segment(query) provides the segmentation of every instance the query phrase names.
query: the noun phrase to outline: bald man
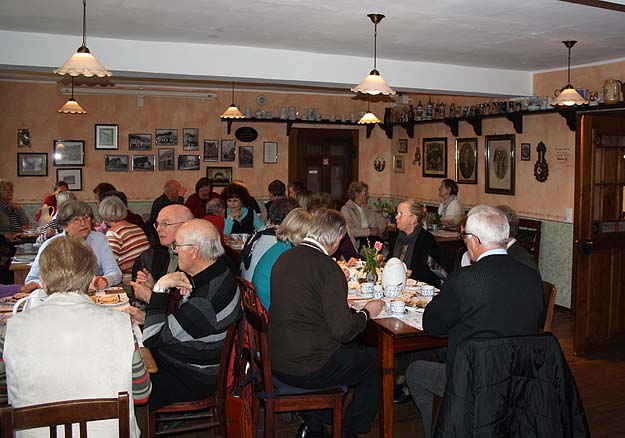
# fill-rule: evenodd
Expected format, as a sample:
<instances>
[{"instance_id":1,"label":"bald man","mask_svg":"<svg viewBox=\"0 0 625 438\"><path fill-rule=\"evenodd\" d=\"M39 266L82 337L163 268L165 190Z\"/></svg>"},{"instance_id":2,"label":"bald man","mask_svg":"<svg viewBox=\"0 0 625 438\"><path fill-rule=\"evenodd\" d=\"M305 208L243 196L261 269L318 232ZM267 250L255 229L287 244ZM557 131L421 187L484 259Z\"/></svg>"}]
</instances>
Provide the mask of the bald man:
<instances>
[{"instance_id":1,"label":"bald man","mask_svg":"<svg viewBox=\"0 0 625 438\"><path fill-rule=\"evenodd\" d=\"M202 219L193 219L180 226L171 245L172 249L178 256L179 271L162 276L153 286L153 292L146 311L144 329L144 345L150 348L159 369L152 379L153 387L150 408L155 409L174 402L198 400L209 396L216 391L220 356L228 327L239 319L241 311L238 291L234 275L223 257L224 251L218 232L214 225ZM169 317L166 312L169 293L177 288L183 296L180 306Z\"/></svg>"},{"instance_id":2,"label":"bald man","mask_svg":"<svg viewBox=\"0 0 625 438\"><path fill-rule=\"evenodd\" d=\"M155 221L161 209L169 205L176 204L184 204L184 199L183 197L186 192L186 188L182 186L180 182L172 179L167 181L164 185L163 190L163 194L154 200L151 208L150 219L151 222Z\"/></svg>"}]
</instances>

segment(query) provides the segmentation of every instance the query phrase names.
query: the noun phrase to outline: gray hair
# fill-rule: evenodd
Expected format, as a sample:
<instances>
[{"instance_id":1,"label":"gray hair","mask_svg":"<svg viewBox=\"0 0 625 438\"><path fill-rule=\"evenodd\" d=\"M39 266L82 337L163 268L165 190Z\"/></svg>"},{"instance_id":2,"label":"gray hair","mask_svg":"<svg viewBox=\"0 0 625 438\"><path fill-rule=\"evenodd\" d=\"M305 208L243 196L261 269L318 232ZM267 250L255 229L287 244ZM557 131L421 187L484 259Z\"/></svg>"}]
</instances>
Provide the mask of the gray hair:
<instances>
[{"instance_id":1,"label":"gray hair","mask_svg":"<svg viewBox=\"0 0 625 438\"><path fill-rule=\"evenodd\" d=\"M329 247L340 237L344 236L346 232L346 223L344 217L337 210L321 208L315 213L312 220L310 229L308 231L306 236L315 240L324 246Z\"/></svg>"},{"instance_id":2,"label":"gray hair","mask_svg":"<svg viewBox=\"0 0 625 438\"><path fill-rule=\"evenodd\" d=\"M310 212L302 208L295 208L288 213L277 229L276 234L277 239L281 242L290 243L294 246L298 246L306 236L311 224L313 216Z\"/></svg>"},{"instance_id":3,"label":"gray hair","mask_svg":"<svg viewBox=\"0 0 625 438\"><path fill-rule=\"evenodd\" d=\"M206 210L207 214L220 215L224 216L223 215L225 210L226 209L224 200L220 198L213 198L206 203Z\"/></svg>"},{"instance_id":4,"label":"gray hair","mask_svg":"<svg viewBox=\"0 0 625 438\"><path fill-rule=\"evenodd\" d=\"M497 208L487 205L482 204L472 208L467 215L467 220L465 229L467 233L477 236L483 245L495 247L505 248L509 240L509 236L510 228L507 220L504 214Z\"/></svg>"},{"instance_id":5,"label":"gray hair","mask_svg":"<svg viewBox=\"0 0 625 438\"><path fill-rule=\"evenodd\" d=\"M77 199L74 193L70 191L63 191L65 192L60 192L55 195L56 201L57 199L57 209L66 202L71 200L75 200Z\"/></svg>"},{"instance_id":6,"label":"gray hair","mask_svg":"<svg viewBox=\"0 0 625 438\"><path fill-rule=\"evenodd\" d=\"M516 238L518 234L519 218L515 211L507 205L498 205L497 207L505 216L507 218L510 229L510 238Z\"/></svg>"},{"instance_id":7,"label":"gray hair","mask_svg":"<svg viewBox=\"0 0 625 438\"><path fill-rule=\"evenodd\" d=\"M93 220L94 216L91 207L86 203L82 201L78 200L71 200L66 202L60 207L58 211L56 220L59 227L63 228L68 225L71 220L76 217L89 217Z\"/></svg>"},{"instance_id":8,"label":"gray hair","mask_svg":"<svg viewBox=\"0 0 625 438\"><path fill-rule=\"evenodd\" d=\"M222 246L218 230L213 224L203 219L193 219L184 224L184 228L182 232L184 233L184 242L179 243L193 244L197 247L200 257L205 260L216 260L226 252Z\"/></svg>"},{"instance_id":9,"label":"gray hair","mask_svg":"<svg viewBox=\"0 0 625 438\"><path fill-rule=\"evenodd\" d=\"M127 208L122 200L116 196L108 196L99 203L99 214L102 219L107 222L114 222L122 220L126 218L127 214Z\"/></svg>"},{"instance_id":10,"label":"gray hair","mask_svg":"<svg viewBox=\"0 0 625 438\"><path fill-rule=\"evenodd\" d=\"M347 192L347 196L350 200L354 201L356 197L358 194L368 190L368 185L365 183L361 181L353 181L349 186Z\"/></svg>"},{"instance_id":11,"label":"gray hair","mask_svg":"<svg viewBox=\"0 0 625 438\"><path fill-rule=\"evenodd\" d=\"M408 208L411 214L416 215L419 222L424 216L426 210L424 205L413 199L406 199L402 201L401 200L400 204L405 204Z\"/></svg>"}]
</instances>

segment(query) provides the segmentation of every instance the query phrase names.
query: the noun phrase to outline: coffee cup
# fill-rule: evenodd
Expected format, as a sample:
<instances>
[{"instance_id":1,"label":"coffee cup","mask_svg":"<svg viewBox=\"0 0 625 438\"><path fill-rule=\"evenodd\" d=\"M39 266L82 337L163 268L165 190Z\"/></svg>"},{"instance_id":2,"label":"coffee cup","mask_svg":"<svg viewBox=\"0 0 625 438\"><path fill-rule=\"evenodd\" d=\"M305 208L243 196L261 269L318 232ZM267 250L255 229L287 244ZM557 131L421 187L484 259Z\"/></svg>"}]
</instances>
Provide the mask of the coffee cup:
<instances>
[{"instance_id":1,"label":"coffee cup","mask_svg":"<svg viewBox=\"0 0 625 438\"><path fill-rule=\"evenodd\" d=\"M400 292L400 288L399 285L387 285L385 286L384 287L384 296L389 298L393 298L399 296Z\"/></svg>"},{"instance_id":2,"label":"coffee cup","mask_svg":"<svg viewBox=\"0 0 625 438\"><path fill-rule=\"evenodd\" d=\"M381 299L384 295L383 286L381 285L374 285L373 288L373 298L376 299Z\"/></svg>"},{"instance_id":3,"label":"coffee cup","mask_svg":"<svg viewBox=\"0 0 625 438\"><path fill-rule=\"evenodd\" d=\"M47 295L44 289L36 289L27 296L22 298L17 301L13 307L13 316L18 312L20 307L22 306L22 311L25 311L29 309L37 306L43 303L47 297Z\"/></svg>"},{"instance_id":4,"label":"coffee cup","mask_svg":"<svg viewBox=\"0 0 625 438\"><path fill-rule=\"evenodd\" d=\"M373 294L374 288L374 283L370 282L366 282L361 284L361 293L364 294Z\"/></svg>"},{"instance_id":5,"label":"coffee cup","mask_svg":"<svg viewBox=\"0 0 625 438\"><path fill-rule=\"evenodd\" d=\"M402 301L391 301L390 304L390 311L393 313L404 313L405 311L405 303Z\"/></svg>"},{"instance_id":6,"label":"coffee cup","mask_svg":"<svg viewBox=\"0 0 625 438\"><path fill-rule=\"evenodd\" d=\"M434 286L428 285L423 285L425 286L421 286L421 295L428 297L430 297L434 296L434 292L435 290Z\"/></svg>"}]
</instances>

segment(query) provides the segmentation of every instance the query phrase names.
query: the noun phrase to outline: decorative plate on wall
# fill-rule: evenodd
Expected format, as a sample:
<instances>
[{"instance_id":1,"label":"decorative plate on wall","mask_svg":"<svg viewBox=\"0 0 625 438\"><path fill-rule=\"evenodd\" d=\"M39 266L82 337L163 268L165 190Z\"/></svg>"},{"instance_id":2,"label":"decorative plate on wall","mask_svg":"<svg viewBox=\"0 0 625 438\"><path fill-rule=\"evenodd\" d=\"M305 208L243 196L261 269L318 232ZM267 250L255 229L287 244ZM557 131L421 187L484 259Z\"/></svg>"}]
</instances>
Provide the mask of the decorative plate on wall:
<instances>
[{"instance_id":1,"label":"decorative plate on wall","mask_svg":"<svg viewBox=\"0 0 625 438\"><path fill-rule=\"evenodd\" d=\"M258 95L256 99L256 103L260 106L263 106L266 102L266 97L262 95Z\"/></svg>"},{"instance_id":2,"label":"decorative plate on wall","mask_svg":"<svg viewBox=\"0 0 625 438\"><path fill-rule=\"evenodd\" d=\"M258 136L257 130L251 127L239 127L235 132L235 136L239 141L244 142L252 142L256 140Z\"/></svg>"}]
</instances>

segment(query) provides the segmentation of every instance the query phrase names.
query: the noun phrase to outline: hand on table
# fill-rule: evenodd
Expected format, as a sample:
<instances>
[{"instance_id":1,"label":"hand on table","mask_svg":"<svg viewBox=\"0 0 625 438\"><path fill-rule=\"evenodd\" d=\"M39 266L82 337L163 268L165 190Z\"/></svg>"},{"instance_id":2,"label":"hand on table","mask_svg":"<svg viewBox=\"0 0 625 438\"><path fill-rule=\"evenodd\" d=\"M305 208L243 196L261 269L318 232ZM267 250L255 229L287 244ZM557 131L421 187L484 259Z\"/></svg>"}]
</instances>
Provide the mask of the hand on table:
<instances>
[{"instance_id":1,"label":"hand on table","mask_svg":"<svg viewBox=\"0 0 625 438\"><path fill-rule=\"evenodd\" d=\"M355 258L356 257L352 257L346 262L346 266L349 267L354 267L359 259Z\"/></svg>"},{"instance_id":2,"label":"hand on table","mask_svg":"<svg viewBox=\"0 0 625 438\"><path fill-rule=\"evenodd\" d=\"M56 235L56 229L55 229L52 227L47 228L47 229L45 234L46 238L50 238Z\"/></svg>"},{"instance_id":3,"label":"hand on table","mask_svg":"<svg viewBox=\"0 0 625 438\"><path fill-rule=\"evenodd\" d=\"M137 272L137 276L136 281L138 283L145 284L148 288L152 289L154 285L155 282L153 277L151 273L145 268L141 269L143 270Z\"/></svg>"},{"instance_id":4,"label":"hand on table","mask_svg":"<svg viewBox=\"0 0 625 438\"><path fill-rule=\"evenodd\" d=\"M142 310L132 306L129 306L121 310L124 311L122 312L129 314L133 323L136 323L140 325L143 325L145 320L145 312Z\"/></svg>"},{"instance_id":5,"label":"hand on table","mask_svg":"<svg viewBox=\"0 0 625 438\"><path fill-rule=\"evenodd\" d=\"M367 310L369 313L370 317L374 317L378 315L384 307L385 305L384 301L377 299L376 300L372 300L367 302L367 303L363 308Z\"/></svg>"},{"instance_id":6,"label":"hand on table","mask_svg":"<svg viewBox=\"0 0 625 438\"><path fill-rule=\"evenodd\" d=\"M100 276L95 276L92 282L90 289L92 288L97 290L102 289L103 289L109 286L108 280L104 277Z\"/></svg>"},{"instance_id":7,"label":"hand on table","mask_svg":"<svg viewBox=\"0 0 625 438\"><path fill-rule=\"evenodd\" d=\"M152 288L148 287L145 283L139 283L131 280L130 284L133 288L135 298L145 303L149 303L151 298L152 292Z\"/></svg>"},{"instance_id":8,"label":"hand on table","mask_svg":"<svg viewBox=\"0 0 625 438\"><path fill-rule=\"evenodd\" d=\"M33 281L34 282L29 282L29 283L23 286L21 286L20 292L28 294L37 289L41 288L41 286L37 283Z\"/></svg>"}]
</instances>

